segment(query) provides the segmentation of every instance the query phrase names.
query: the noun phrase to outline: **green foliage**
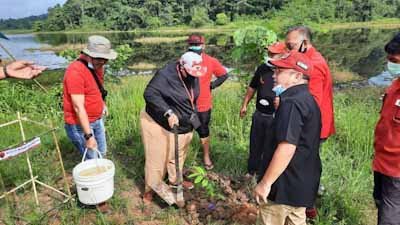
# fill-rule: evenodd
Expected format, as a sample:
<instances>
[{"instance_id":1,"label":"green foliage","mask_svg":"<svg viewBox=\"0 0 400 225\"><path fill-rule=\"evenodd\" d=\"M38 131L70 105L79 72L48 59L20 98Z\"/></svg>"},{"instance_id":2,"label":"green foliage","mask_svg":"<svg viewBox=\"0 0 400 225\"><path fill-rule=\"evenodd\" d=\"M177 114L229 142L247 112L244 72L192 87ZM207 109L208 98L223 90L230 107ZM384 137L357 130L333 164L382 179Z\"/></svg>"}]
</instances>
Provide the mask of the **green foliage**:
<instances>
[{"instance_id":1,"label":"green foliage","mask_svg":"<svg viewBox=\"0 0 400 225\"><path fill-rule=\"evenodd\" d=\"M71 62L76 59L77 59L79 55L79 51L71 49L66 49L58 53L59 56L64 57L67 61Z\"/></svg>"},{"instance_id":2,"label":"green foliage","mask_svg":"<svg viewBox=\"0 0 400 225\"><path fill-rule=\"evenodd\" d=\"M209 18L207 11L205 8L197 7L196 6L193 10L193 14L192 18L190 22L190 25L193 27L200 27L210 23L211 21Z\"/></svg>"},{"instance_id":3,"label":"green foliage","mask_svg":"<svg viewBox=\"0 0 400 225\"><path fill-rule=\"evenodd\" d=\"M263 58L265 50L263 49L267 46L277 41L277 34L273 31L260 26L252 26L235 31L234 35L234 39L235 47L232 53L233 59L237 62L247 62L250 60L256 60L261 62Z\"/></svg>"},{"instance_id":4,"label":"green foliage","mask_svg":"<svg viewBox=\"0 0 400 225\"><path fill-rule=\"evenodd\" d=\"M225 25L229 23L229 19L225 13L220 13L216 15L216 21L215 21L217 25Z\"/></svg>"},{"instance_id":5,"label":"green foliage","mask_svg":"<svg viewBox=\"0 0 400 225\"><path fill-rule=\"evenodd\" d=\"M223 200L225 197L217 191L217 190L216 186L214 182L208 179L206 170L203 168L198 166L194 166L192 167L193 173L188 176L188 178L190 178L194 180L195 185L199 186L205 189L209 197L213 199L216 198Z\"/></svg>"},{"instance_id":6,"label":"green foliage","mask_svg":"<svg viewBox=\"0 0 400 225\"><path fill-rule=\"evenodd\" d=\"M123 44L125 45L119 45L115 50L118 54L117 58L115 60L111 60L109 61L109 65L110 73L113 75L117 75L119 71L120 71L125 68L126 68L129 58L132 56L133 50L128 44Z\"/></svg>"}]
</instances>

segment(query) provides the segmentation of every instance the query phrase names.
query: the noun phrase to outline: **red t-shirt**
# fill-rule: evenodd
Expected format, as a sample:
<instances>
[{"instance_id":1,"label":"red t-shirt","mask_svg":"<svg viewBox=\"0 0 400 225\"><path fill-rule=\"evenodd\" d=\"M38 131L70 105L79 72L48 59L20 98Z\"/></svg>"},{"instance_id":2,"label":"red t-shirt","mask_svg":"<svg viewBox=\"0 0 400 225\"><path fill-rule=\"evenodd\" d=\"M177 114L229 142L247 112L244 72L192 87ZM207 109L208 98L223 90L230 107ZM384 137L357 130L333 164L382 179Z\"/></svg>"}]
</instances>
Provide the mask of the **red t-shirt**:
<instances>
[{"instance_id":1,"label":"red t-shirt","mask_svg":"<svg viewBox=\"0 0 400 225\"><path fill-rule=\"evenodd\" d=\"M93 76L86 66L82 63L78 61L73 61L68 67L65 72L63 83L63 99L64 117L65 123L70 124L79 124L79 121L75 112L72 102L71 98L71 94L81 94L85 96L84 101L84 105L89 118L89 122L93 122L99 119L102 115L104 104L100 91ZM104 72L102 68L96 71L98 76L101 83L103 83L103 76Z\"/></svg>"},{"instance_id":2,"label":"red t-shirt","mask_svg":"<svg viewBox=\"0 0 400 225\"><path fill-rule=\"evenodd\" d=\"M218 60L204 53L202 53L203 65L207 67L207 73L201 77L199 78L200 88L200 92L199 96L197 100L197 106L198 112L204 112L210 110L212 107L212 96L210 86L212 78L213 75L217 77L221 76L226 74L228 72L226 70Z\"/></svg>"},{"instance_id":3,"label":"red t-shirt","mask_svg":"<svg viewBox=\"0 0 400 225\"><path fill-rule=\"evenodd\" d=\"M313 96L317 103L320 109L321 113L321 119L322 125L320 138L323 139L327 138L335 133L334 119L333 106L333 84L330 71L326 61L320 53L313 47L312 47L306 51L305 55L309 57L313 64L313 69L310 75L309 88L310 92Z\"/></svg>"},{"instance_id":4,"label":"red t-shirt","mask_svg":"<svg viewBox=\"0 0 400 225\"><path fill-rule=\"evenodd\" d=\"M374 143L375 153L373 163L373 170L381 173L387 176L396 177L400 177L400 80L396 79L386 91L380 117L375 129L375 138Z\"/></svg>"}]
</instances>

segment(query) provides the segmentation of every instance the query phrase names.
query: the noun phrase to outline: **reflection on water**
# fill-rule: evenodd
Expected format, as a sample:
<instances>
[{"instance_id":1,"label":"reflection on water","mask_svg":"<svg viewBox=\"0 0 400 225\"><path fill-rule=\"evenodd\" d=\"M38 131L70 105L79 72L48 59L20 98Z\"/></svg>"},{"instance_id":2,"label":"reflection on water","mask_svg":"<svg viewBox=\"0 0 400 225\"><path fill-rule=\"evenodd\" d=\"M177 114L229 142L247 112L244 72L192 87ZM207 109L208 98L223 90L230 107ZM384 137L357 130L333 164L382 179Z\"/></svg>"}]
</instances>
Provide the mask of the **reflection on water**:
<instances>
[{"instance_id":1,"label":"reflection on water","mask_svg":"<svg viewBox=\"0 0 400 225\"><path fill-rule=\"evenodd\" d=\"M385 61L383 47L388 40L395 34L397 30L361 29L348 29L346 30L337 30L325 33L316 33L313 40L315 45L318 49L327 59L331 66L339 70L352 72L365 77L369 77L379 74L383 71ZM110 39L113 45L128 44L135 50L130 59L131 64L136 64L141 62L154 64L159 68L169 61L176 59L186 50L186 45L185 41L170 43L144 44L133 41L136 39L146 37L173 37L187 35L185 32L163 34L159 33L146 32L142 33L136 32L119 32L115 33L104 33L100 34ZM42 43L53 45L85 43L90 34L74 33L52 33L50 34L39 34L35 36L29 35L10 35L11 41L6 41L0 40L19 58L27 58L48 66L55 65L61 67L65 67L65 61L51 52L45 52L35 51L31 52L24 50L28 48L37 48ZM227 67L233 67L237 66L230 60L230 54L233 47L233 43L232 32L228 33L210 33L204 34L207 41L207 53L216 57L222 61ZM240 62L243 63L252 63L255 68L259 62Z\"/></svg>"},{"instance_id":2,"label":"reflection on water","mask_svg":"<svg viewBox=\"0 0 400 225\"><path fill-rule=\"evenodd\" d=\"M6 35L11 40L0 39L0 43L10 52L14 55L15 58L20 59L30 60L42 65L46 66L50 69L63 68L67 62L64 58L58 56L53 52L49 51L29 50L32 49L39 49L42 45L37 41L35 40L33 34L25 34L21 35ZM9 58L7 54L0 48L0 58Z\"/></svg>"}]
</instances>

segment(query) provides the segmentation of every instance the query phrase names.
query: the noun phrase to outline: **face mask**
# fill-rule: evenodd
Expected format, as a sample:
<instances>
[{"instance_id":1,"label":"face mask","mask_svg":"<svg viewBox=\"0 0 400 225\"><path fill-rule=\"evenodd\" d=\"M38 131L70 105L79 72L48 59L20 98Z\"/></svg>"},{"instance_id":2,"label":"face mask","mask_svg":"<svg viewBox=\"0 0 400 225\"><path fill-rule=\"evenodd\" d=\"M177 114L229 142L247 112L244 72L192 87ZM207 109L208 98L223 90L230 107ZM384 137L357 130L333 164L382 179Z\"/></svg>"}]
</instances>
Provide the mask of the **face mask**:
<instances>
[{"instance_id":1,"label":"face mask","mask_svg":"<svg viewBox=\"0 0 400 225\"><path fill-rule=\"evenodd\" d=\"M269 61L274 60L270 57L268 56L265 56L264 59L265 64L269 67L271 68L275 68L276 67L269 62Z\"/></svg>"},{"instance_id":2,"label":"face mask","mask_svg":"<svg viewBox=\"0 0 400 225\"><path fill-rule=\"evenodd\" d=\"M388 61L387 65L387 69L389 73L393 76L397 78L398 77L400 76L400 64L395 63Z\"/></svg>"},{"instance_id":3,"label":"face mask","mask_svg":"<svg viewBox=\"0 0 400 225\"><path fill-rule=\"evenodd\" d=\"M280 96L286 89L283 87L281 86L283 85L277 85L271 90L275 92L276 96Z\"/></svg>"},{"instance_id":4,"label":"face mask","mask_svg":"<svg viewBox=\"0 0 400 225\"><path fill-rule=\"evenodd\" d=\"M303 50L304 43L304 39L301 44L299 50L298 48L298 52L303 53L305 53L307 50L306 46Z\"/></svg>"},{"instance_id":5,"label":"face mask","mask_svg":"<svg viewBox=\"0 0 400 225\"><path fill-rule=\"evenodd\" d=\"M92 63L90 62L88 62L88 66L89 68L94 70L94 67Z\"/></svg>"},{"instance_id":6,"label":"face mask","mask_svg":"<svg viewBox=\"0 0 400 225\"><path fill-rule=\"evenodd\" d=\"M189 49L191 51L196 52L194 53L201 54L202 52L202 46L190 46Z\"/></svg>"}]
</instances>

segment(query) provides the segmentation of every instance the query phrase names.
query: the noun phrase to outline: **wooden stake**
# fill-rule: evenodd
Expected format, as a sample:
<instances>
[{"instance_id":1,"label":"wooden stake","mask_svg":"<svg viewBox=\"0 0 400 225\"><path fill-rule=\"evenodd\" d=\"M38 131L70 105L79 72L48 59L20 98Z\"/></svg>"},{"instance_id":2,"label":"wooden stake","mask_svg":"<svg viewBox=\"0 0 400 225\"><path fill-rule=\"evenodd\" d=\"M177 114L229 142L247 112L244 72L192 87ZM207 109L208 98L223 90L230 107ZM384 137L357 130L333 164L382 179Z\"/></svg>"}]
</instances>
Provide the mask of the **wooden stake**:
<instances>
[{"instance_id":1,"label":"wooden stake","mask_svg":"<svg viewBox=\"0 0 400 225\"><path fill-rule=\"evenodd\" d=\"M54 142L56 146L57 153L60 163L63 176L64 181L67 191L68 195L70 198L72 197L70 189L66 175L65 169L64 167L61 153L58 141L52 121L50 121L52 131L52 135L54 140Z\"/></svg>"},{"instance_id":2,"label":"wooden stake","mask_svg":"<svg viewBox=\"0 0 400 225\"><path fill-rule=\"evenodd\" d=\"M26 154L27 162L31 179L34 192L35 200L37 205L39 206L38 194L37 194L35 178L34 178L31 164L28 151ZM22 121L21 119L20 112L17 112L17 117L19 122L20 130L22 138L23 143L25 144L26 139L25 137L25 133L23 127Z\"/></svg>"}]
</instances>

